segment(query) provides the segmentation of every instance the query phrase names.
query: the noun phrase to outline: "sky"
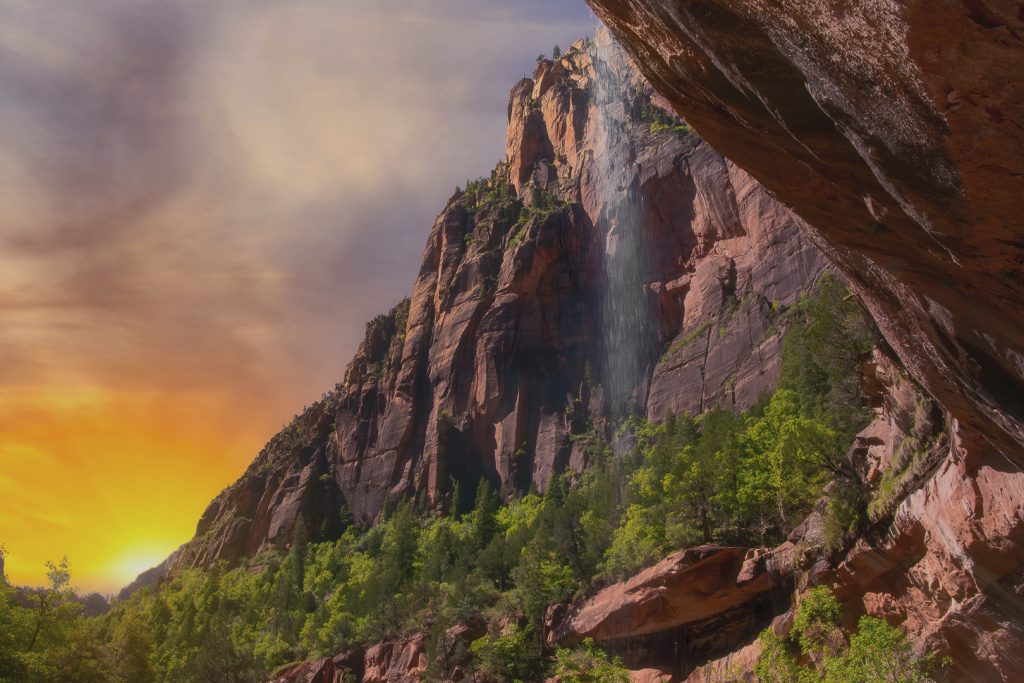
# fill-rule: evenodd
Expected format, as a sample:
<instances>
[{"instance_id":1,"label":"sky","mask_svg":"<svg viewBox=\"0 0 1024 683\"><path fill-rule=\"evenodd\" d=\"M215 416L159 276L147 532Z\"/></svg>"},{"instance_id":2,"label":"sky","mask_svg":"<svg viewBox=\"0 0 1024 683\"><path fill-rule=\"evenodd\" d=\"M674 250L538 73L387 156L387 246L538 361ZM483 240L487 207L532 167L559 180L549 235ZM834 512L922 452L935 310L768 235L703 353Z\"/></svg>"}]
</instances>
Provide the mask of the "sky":
<instances>
[{"instance_id":1,"label":"sky","mask_svg":"<svg viewBox=\"0 0 1024 683\"><path fill-rule=\"evenodd\" d=\"M508 90L532 69L535 56L593 32L594 18L580 0L0 0L0 543L7 548L6 573L14 584L41 584L46 562L67 555L79 590L112 593L189 538L206 503L241 474L269 436L339 379L369 320L409 293L431 223L456 185L489 172L503 154Z\"/></svg>"}]
</instances>

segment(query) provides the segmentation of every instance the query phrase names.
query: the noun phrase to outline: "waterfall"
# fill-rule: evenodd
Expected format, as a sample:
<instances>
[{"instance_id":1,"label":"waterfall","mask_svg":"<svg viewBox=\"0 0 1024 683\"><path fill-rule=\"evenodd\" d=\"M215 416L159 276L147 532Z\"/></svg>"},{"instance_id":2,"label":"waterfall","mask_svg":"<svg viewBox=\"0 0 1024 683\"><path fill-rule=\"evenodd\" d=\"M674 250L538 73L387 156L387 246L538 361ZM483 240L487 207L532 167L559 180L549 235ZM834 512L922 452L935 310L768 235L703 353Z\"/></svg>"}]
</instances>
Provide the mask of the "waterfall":
<instances>
[{"instance_id":1,"label":"waterfall","mask_svg":"<svg viewBox=\"0 0 1024 683\"><path fill-rule=\"evenodd\" d=\"M604 240L604 281L601 296L601 318L603 322L603 384L614 419L642 410L646 397L646 380L653 342L653 312L644 286L648 281L648 267L643 228L643 200L639 192L634 135L630 122L630 109L634 99L628 79L625 55L607 30L599 30L594 41L593 56L595 78L592 90L596 113L594 155L595 174L603 200L597 227Z\"/></svg>"}]
</instances>

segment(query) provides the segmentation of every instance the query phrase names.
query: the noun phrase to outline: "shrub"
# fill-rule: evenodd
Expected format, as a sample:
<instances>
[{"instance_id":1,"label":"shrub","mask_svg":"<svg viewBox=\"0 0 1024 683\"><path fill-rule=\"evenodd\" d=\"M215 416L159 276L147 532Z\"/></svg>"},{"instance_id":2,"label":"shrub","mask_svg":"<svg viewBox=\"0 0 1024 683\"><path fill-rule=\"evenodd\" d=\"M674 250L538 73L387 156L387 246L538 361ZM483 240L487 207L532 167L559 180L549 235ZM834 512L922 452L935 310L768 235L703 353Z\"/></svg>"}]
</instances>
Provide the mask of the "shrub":
<instances>
[{"instance_id":1,"label":"shrub","mask_svg":"<svg viewBox=\"0 0 1024 683\"><path fill-rule=\"evenodd\" d=\"M760 634L762 652L755 666L755 673L761 682L770 683L824 681L828 683L876 683L880 681L895 683L924 683L932 680L938 666L933 655L915 656L905 633L880 619L867 616L861 618L856 632L852 634L848 646L837 626L842 612L839 603L826 587L817 587L808 592L800 602L789 637L780 637L769 629ZM804 664L798 662L795 651L797 644L802 653L809 656Z\"/></svg>"},{"instance_id":2,"label":"shrub","mask_svg":"<svg viewBox=\"0 0 1024 683\"><path fill-rule=\"evenodd\" d=\"M630 679L629 672L618 658L611 658L594 644L593 639L586 639L579 649L558 649L555 656L555 674L561 683L629 683Z\"/></svg>"}]
</instances>

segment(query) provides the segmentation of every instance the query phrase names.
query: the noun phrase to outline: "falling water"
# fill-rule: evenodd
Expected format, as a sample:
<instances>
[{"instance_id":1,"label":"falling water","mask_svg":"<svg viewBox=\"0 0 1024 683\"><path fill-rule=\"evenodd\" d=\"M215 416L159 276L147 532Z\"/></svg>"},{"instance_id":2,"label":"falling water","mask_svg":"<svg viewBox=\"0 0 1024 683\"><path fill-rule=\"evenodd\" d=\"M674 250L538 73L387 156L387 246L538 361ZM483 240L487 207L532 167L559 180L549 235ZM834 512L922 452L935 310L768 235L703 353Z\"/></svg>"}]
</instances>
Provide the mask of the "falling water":
<instances>
[{"instance_id":1,"label":"falling water","mask_svg":"<svg viewBox=\"0 0 1024 683\"><path fill-rule=\"evenodd\" d=\"M614 417L621 417L641 409L645 401L647 368L651 358L652 338L652 314L645 287L648 272L642 220L643 206L639 191L635 146L629 121L630 91L624 55L606 30L597 32L593 52L595 82L592 90L596 112L594 163L603 204L598 220L598 227L605 240L605 285L602 292L601 311L603 323L603 383Z\"/></svg>"}]
</instances>

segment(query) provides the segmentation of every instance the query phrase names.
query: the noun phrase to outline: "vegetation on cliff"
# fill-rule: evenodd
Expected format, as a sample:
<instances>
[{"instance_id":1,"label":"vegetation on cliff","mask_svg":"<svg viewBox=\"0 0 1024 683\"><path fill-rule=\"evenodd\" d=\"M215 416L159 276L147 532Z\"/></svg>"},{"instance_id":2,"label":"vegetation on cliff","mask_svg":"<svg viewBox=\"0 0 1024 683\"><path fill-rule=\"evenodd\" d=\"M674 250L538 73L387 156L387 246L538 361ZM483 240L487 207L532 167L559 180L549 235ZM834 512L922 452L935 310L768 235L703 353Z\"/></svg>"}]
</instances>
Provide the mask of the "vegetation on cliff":
<instances>
[{"instance_id":1,"label":"vegetation on cliff","mask_svg":"<svg viewBox=\"0 0 1024 683\"><path fill-rule=\"evenodd\" d=\"M890 681L896 683L923 683L933 680L939 664L933 656L918 657L914 653L905 633L877 617L861 616L856 631L847 639L839 627L841 612L840 604L827 587L819 586L807 592L797 610L792 628L785 638L768 629L761 634L762 653L754 669L759 680L765 683L809 683L817 681L828 683L874 683L878 681Z\"/></svg>"}]
</instances>

